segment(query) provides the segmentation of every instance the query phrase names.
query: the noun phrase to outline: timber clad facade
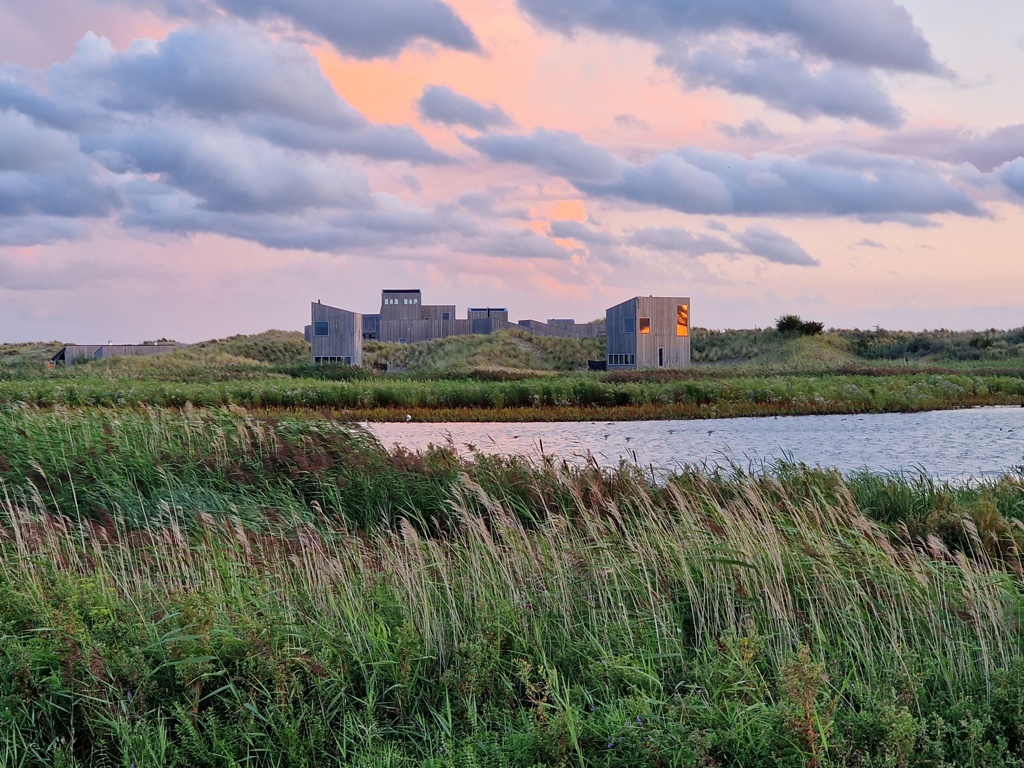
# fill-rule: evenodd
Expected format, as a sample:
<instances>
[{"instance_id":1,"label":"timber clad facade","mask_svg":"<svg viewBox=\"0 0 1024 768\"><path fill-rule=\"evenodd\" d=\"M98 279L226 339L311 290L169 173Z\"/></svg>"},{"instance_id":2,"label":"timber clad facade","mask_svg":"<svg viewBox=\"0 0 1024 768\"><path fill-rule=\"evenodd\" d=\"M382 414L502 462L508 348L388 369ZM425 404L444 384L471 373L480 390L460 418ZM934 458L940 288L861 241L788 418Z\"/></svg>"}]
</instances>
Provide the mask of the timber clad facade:
<instances>
[{"instance_id":1,"label":"timber clad facade","mask_svg":"<svg viewBox=\"0 0 1024 768\"><path fill-rule=\"evenodd\" d=\"M312 362L317 363L335 362L362 365L363 318L360 314L322 304L319 301L311 304L311 325L305 327L306 340L311 344Z\"/></svg>"},{"instance_id":2,"label":"timber clad facade","mask_svg":"<svg viewBox=\"0 0 1024 768\"><path fill-rule=\"evenodd\" d=\"M689 299L674 297L636 297L607 310L605 321L580 324L569 318L550 319L546 322L522 320L517 324L510 322L507 308L477 307L468 309L465 319L456 319L456 305L425 305L420 289L387 289L382 291L380 309L377 314L358 314L316 303L312 305L312 325L306 327L306 339L311 343L313 362L346 362L361 366L363 340L399 343L412 343L453 336L493 333L511 329L523 330L535 336L565 338L597 338L608 334L607 369L644 368L678 368L690 364Z\"/></svg>"},{"instance_id":3,"label":"timber clad facade","mask_svg":"<svg viewBox=\"0 0 1024 768\"><path fill-rule=\"evenodd\" d=\"M456 305L428 305L423 303L421 289L386 289L381 292L380 310L375 314L359 314L317 303L312 304L312 325L306 326L305 338L312 345L312 362L351 362L354 366L362 363L362 340L398 343L414 343L452 336L493 333L514 328L527 331L533 335L569 338L597 337L603 335L603 323L576 324L572 319L551 320L546 323L530 320L521 321L518 325L510 322L508 308L468 308L465 318L456 318ZM316 328L325 333L319 336ZM357 332L352 332L352 322Z\"/></svg>"},{"instance_id":4,"label":"timber clad facade","mask_svg":"<svg viewBox=\"0 0 1024 768\"><path fill-rule=\"evenodd\" d=\"M680 368L690 366L690 299L682 297L635 297L606 310L607 348L606 366L608 370L635 369Z\"/></svg>"}]
</instances>

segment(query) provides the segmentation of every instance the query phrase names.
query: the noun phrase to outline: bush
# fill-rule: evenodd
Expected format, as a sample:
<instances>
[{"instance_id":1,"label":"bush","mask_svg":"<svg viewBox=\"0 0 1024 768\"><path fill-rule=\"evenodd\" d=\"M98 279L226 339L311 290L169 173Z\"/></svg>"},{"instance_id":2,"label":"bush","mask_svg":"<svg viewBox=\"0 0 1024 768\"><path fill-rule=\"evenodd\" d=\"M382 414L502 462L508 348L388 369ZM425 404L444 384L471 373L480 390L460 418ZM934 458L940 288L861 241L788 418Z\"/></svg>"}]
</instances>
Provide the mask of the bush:
<instances>
[{"instance_id":1,"label":"bush","mask_svg":"<svg viewBox=\"0 0 1024 768\"><path fill-rule=\"evenodd\" d=\"M817 335L823 332L824 326L822 322L808 321L803 321L798 314L787 314L776 319L776 329L781 333L788 333L804 335Z\"/></svg>"}]
</instances>

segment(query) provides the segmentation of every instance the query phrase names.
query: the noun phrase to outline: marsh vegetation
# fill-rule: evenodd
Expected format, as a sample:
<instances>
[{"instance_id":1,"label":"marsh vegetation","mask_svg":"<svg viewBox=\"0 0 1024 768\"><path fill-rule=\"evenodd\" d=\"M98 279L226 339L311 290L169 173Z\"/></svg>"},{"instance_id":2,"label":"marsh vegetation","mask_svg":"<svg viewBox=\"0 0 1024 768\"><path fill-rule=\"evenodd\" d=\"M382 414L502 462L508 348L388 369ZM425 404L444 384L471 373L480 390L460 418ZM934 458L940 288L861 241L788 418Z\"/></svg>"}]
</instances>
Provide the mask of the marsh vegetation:
<instances>
[{"instance_id":1,"label":"marsh vegetation","mask_svg":"<svg viewBox=\"0 0 1024 768\"><path fill-rule=\"evenodd\" d=\"M42 410L6 408L0 421L0 549L0 703L5 719L0 755L4 766L645 765L901 766L1018 765L1024 744L1024 667L1021 644L1024 477L1017 473L970 486L945 485L922 477L854 476L779 463L760 472L683 470L659 486L629 464L613 469L481 456L462 462L448 451L388 452L358 428L310 419L263 420L239 409Z\"/></svg>"},{"instance_id":2,"label":"marsh vegetation","mask_svg":"<svg viewBox=\"0 0 1024 768\"><path fill-rule=\"evenodd\" d=\"M414 419L436 421L502 420L507 421L684 418L797 414L903 412L978 405L1017 405L1024 399L1024 358L1008 352L1013 335L996 338L987 346L964 343L987 358L971 361L955 360L962 340L946 340L950 355L922 361L889 360L878 350L904 348L893 338L856 332L810 335L768 331L694 332L694 367L679 371L581 372L577 369L596 353L599 340L533 339L521 333L455 338L413 345L378 345L369 355L383 356L406 372L395 374L337 365L309 365L307 345L298 335L279 332L207 342L158 356L101 360L47 370L43 363L48 345L8 347L0 353L0 403L26 403L39 406L237 406L265 410L330 412L336 418L358 420ZM746 361L726 365L721 360Z\"/></svg>"}]
</instances>

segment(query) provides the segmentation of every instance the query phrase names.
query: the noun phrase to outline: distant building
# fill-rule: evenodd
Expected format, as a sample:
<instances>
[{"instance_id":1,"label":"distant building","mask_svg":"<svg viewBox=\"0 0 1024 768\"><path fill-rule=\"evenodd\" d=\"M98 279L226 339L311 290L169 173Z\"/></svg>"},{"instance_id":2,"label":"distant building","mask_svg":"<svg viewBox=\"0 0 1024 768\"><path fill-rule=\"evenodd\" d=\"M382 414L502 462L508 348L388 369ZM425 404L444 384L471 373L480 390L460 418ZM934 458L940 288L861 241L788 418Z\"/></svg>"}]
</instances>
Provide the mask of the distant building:
<instances>
[{"instance_id":1,"label":"distant building","mask_svg":"<svg viewBox=\"0 0 1024 768\"><path fill-rule=\"evenodd\" d=\"M378 340L387 342L412 343L456 335L455 305L426 305L422 303L422 295L420 289L384 289L381 295L381 301Z\"/></svg>"},{"instance_id":2,"label":"distant building","mask_svg":"<svg viewBox=\"0 0 1024 768\"><path fill-rule=\"evenodd\" d=\"M363 354L362 346L364 325L362 315L326 305L319 302L311 304L311 325L305 327L305 337L311 346L311 355L313 363L323 363L338 362L357 366L362 364Z\"/></svg>"},{"instance_id":3,"label":"distant building","mask_svg":"<svg viewBox=\"0 0 1024 768\"><path fill-rule=\"evenodd\" d=\"M577 324L571 319L550 320L546 323L526 319L516 324L510 322L508 308L476 307L468 309L466 319L456 319L456 305L424 305L421 289L386 289L381 292L380 310L375 314L359 314L317 303L312 304L312 324L306 327L306 339L312 346L313 362L348 361L355 365L362 364L362 341L376 341L396 343L412 343L453 336L491 333L516 328L537 336L569 338L589 338L604 335L604 322ZM350 331L350 323L355 323L355 331Z\"/></svg>"},{"instance_id":4,"label":"distant building","mask_svg":"<svg viewBox=\"0 0 1024 768\"><path fill-rule=\"evenodd\" d=\"M690 366L690 299L680 297L649 297L635 297L610 308L606 312L607 354L607 370L636 369L681 368Z\"/></svg>"},{"instance_id":5,"label":"distant building","mask_svg":"<svg viewBox=\"0 0 1024 768\"><path fill-rule=\"evenodd\" d=\"M471 334L488 334L502 330L510 326L508 308L468 308L467 315Z\"/></svg>"},{"instance_id":6,"label":"distant building","mask_svg":"<svg viewBox=\"0 0 1024 768\"><path fill-rule=\"evenodd\" d=\"M77 360L96 359L103 359L127 356L150 356L173 351L179 347L175 344L108 345L66 345L51 358L51 365L69 365Z\"/></svg>"}]
</instances>

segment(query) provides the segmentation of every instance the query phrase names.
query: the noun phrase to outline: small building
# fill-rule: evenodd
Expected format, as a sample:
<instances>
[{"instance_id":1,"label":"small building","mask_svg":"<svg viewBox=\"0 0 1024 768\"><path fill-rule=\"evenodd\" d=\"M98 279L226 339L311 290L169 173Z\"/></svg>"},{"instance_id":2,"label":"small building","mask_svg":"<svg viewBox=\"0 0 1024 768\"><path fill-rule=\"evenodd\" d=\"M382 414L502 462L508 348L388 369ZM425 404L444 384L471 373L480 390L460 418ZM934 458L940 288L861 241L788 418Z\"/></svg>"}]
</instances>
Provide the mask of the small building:
<instances>
[{"instance_id":1,"label":"small building","mask_svg":"<svg viewBox=\"0 0 1024 768\"><path fill-rule=\"evenodd\" d=\"M509 325L508 308L477 307L468 309L467 314L471 334L488 334L506 329Z\"/></svg>"},{"instance_id":2,"label":"small building","mask_svg":"<svg viewBox=\"0 0 1024 768\"><path fill-rule=\"evenodd\" d=\"M606 310L607 356L607 370L681 368L690 366L690 299L681 297L648 297L632 298Z\"/></svg>"},{"instance_id":3,"label":"small building","mask_svg":"<svg viewBox=\"0 0 1024 768\"><path fill-rule=\"evenodd\" d=\"M357 366L362 365L363 353L363 318L360 314L322 304L319 301L311 304L311 325L305 327L305 336L311 347L311 358L313 363L327 363L331 362L344 363Z\"/></svg>"},{"instance_id":4,"label":"small building","mask_svg":"<svg viewBox=\"0 0 1024 768\"><path fill-rule=\"evenodd\" d=\"M51 365L69 365L78 360L104 359L127 356L151 356L173 351L178 348L177 344L162 344L104 345L66 345L51 358Z\"/></svg>"}]
</instances>

